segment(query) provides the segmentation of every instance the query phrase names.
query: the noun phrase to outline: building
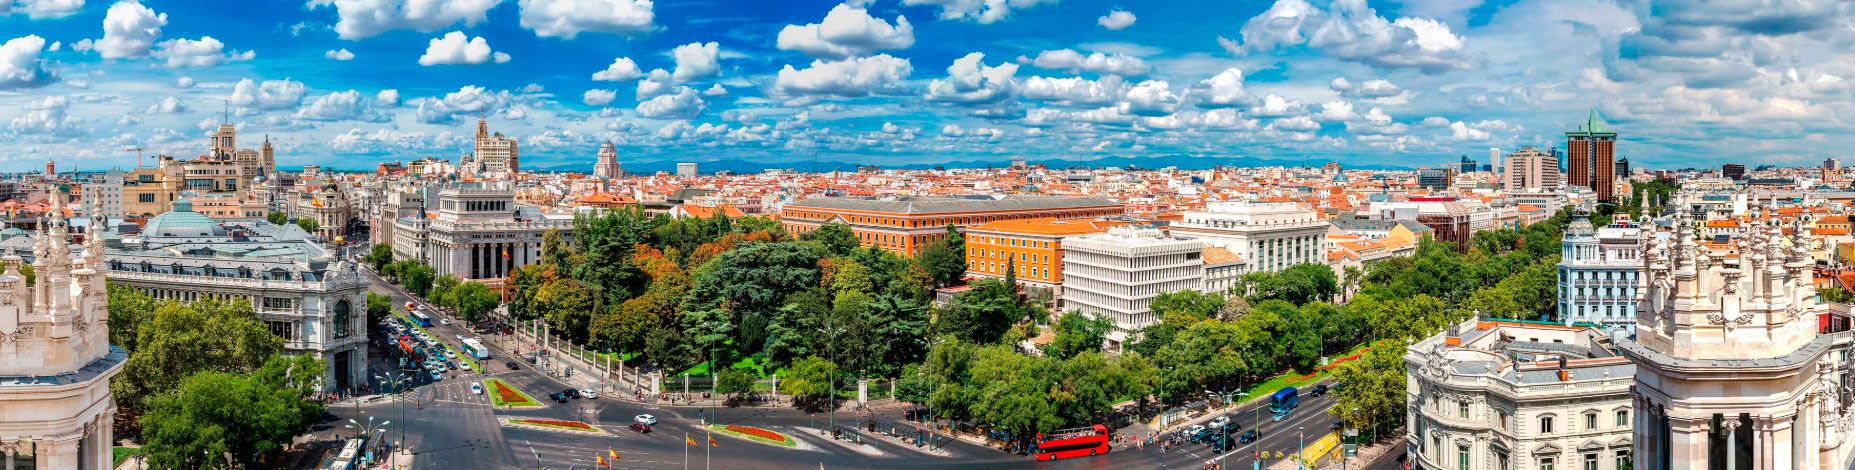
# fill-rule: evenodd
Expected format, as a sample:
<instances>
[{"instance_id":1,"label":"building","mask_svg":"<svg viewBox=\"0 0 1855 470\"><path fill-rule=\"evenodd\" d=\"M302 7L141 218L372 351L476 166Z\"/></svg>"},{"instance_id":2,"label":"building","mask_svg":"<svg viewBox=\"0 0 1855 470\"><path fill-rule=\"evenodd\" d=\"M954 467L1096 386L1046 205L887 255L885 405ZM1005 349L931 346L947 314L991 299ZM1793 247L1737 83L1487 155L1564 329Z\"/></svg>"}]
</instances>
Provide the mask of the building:
<instances>
[{"instance_id":1,"label":"building","mask_svg":"<svg viewBox=\"0 0 1855 470\"><path fill-rule=\"evenodd\" d=\"M124 215L123 197L125 182L125 173L119 169L112 169L103 173L93 175L84 187L84 200L97 202L95 206L107 219L121 219Z\"/></svg>"},{"instance_id":2,"label":"building","mask_svg":"<svg viewBox=\"0 0 1855 470\"><path fill-rule=\"evenodd\" d=\"M1476 162L1465 155L1462 155L1458 164L1458 173L1472 173L1478 171L1479 166Z\"/></svg>"},{"instance_id":3,"label":"building","mask_svg":"<svg viewBox=\"0 0 1855 470\"><path fill-rule=\"evenodd\" d=\"M1448 189L1449 186L1453 179L1453 172L1447 169L1441 169L1421 168L1418 170L1417 185L1423 188L1440 191Z\"/></svg>"},{"instance_id":4,"label":"building","mask_svg":"<svg viewBox=\"0 0 1855 470\"><path fill-rule=\"evenodd\" d=\"M1203 243L1197 240L1174 238L1155 228L1126 226L1111 228L1105 233L1066 238L1062 243L1066 251L1062 259L1064 278L1062 288L1066 309L1113 320L1116 329L1108 333L1105 349L1118 350L1131 339L1132 334L1160 320L1150 310L1151 300L1162 293L1186 290L1201 290L1204 278Z\"/></svg>"},{"instance_id":5,"label":"building","mask_svg":"<svg viewBox=\"0 0 1855 470\"><path fill-rule=\"evenodd\" d=\"M339 259L294 224L274 225L260 219L217 221L193 211L189 198L175 200L173 210L150 219L138 233L109 232L98 235L104 254L103 266L112 282L134 288L159 299L189 302L205 299L248 300L261 321L284 340L285 351L294 354L318 354L328 366L324 384L330 390L343 390L366 383L368 350L365 294L368 283L352 263Z\"/></svg>"},{"instance_id":6,"label":"building","mask_svg":"<svg viewBox=\"0 0 1855 470\"><path fill-rule=\"evenodd\" d=\"M1838 170L1840 167L1840 163L1838 159L1832 158L1826 158L1824 161L1822 166L1825 170L1832 171Z\"/></svg>"},{"instance_id":7,"label":"building","mask_svg":"<svg viewBox=\"0 0 1855 470\"><path fill-rule=\"evenodd\" d=\"M1473 234L1470 211L1453 197L1410 197L1407 201L1375 203L1371 207L1379 212L1378 218L1388 220L1407 220L1414 221L1429 228L1429 235L1437 240L1455 245L1458 252L1467 252L1469 241Z\"/></svg>"},{"instance_id":8,"label":"building","mask_svg":"<svg viewBox=\"0 0 1855 470\"><path fill-rule=\"evenodd\" d=\"M1629 160L1626 158L1620 158L1616 161L1615 174L1620 178L1627 178L1631 173L1631 168Z\"/></svg>"},{"instance_id":9,"label":"building","mask_svg":"<svg viewBox=\"0 0 1855 470\"><path fill-rule=\"evenodd\" d=\"M1063 251L1063 238L1104 232L1109 224L1086 219L1033 218L994 221L966 228L963 235L969 276L976 277L1004 278L1008 268L1015 266L1017 283L1028 288L1049 291L1055 299L1061 297Z\"/></svg>"},{"instance_id":10,"label":"building","mask_svg":"<svg viewBox=\"0 0 1855 470\"><path fill-rule=\"evenodd\" d=\"M1735 164L1730 163L1722 165L1721 176L1727 179L1736 181L1744 179L1746 171L1745 165L1739 164Z\"/></svg>"},{"instance_id":11,"label":"building","mask_svg":"<svg viewBox=\"0 0 1855 470\"><path fill-rule=\"evenodd\" d=\"M1489 160L1490 164L1486 165L1504 173L1505 169L1502 163L1500 148L1496 147L1491 147L1489 150Z\"/></svg>"},{"instance_id":12,"label":"building","mask_svg":"<svg viewBox=\"0 0 1855 470\"><path fill-rule=\"evenodd\" d=\"M1206 204L1205 209L1184 211L1181 220L1171 226L1173 234L1200 239L1205 245L1227 248L1245 262L1247 269L1265 272L1277 272L1300 263L1324 263L1327 232L1331 224L1321 218L1320 214L1297 203L1286 202L1213 202Z\"/></svg>"},{"instance_id":13,"label":"building","mask_svg":"<svg viewBox=\"0 0 1855 470\"><path fill-rule=\"evenodd\" d=\"M608 179L619 178L623 176L623 172L617 160L617 153L614 144L608 141L602 144L598 150L593 172L593 176L599 178Z\"/></svg>"},{"instance_id":14,"label":"building","mask_svg":"<svg viewBox=\"0 0 1855 470\"><path fill-rule=\"evenodd\" d=\"M995 221L1046 218L1068 219L1119 216L1125 213L1123 206L1112 200L1096 197L1044 196L1038 195L1005 195L1001 196L938 196L871 198L843 197L815 197L781 207L780 221L790 234L801 235L831 223L842 223L850 226L862 245L880 247L905 256L913 256L930 244L944 237L948 226L964 228Z\"/></svg>"},{"instance_id":15,"label":"building","mask_svg":"<svg viewBox=\"0 0 1855 470\"><path fill-rule=\"evenodd\" d=\"M1616 354L1609 338L1596 328L1500 320L1470 319L1406 347L1408 431L1406 437L1412 468L1431 470L1497 470L1538 469L1619 470L1631 467L1633 414L1630 393L1636 368L1629 360Z\"/></svg>"},{"instance_id":16,"label":"building","mask_svg":"<svg viewBox=\"0 0 1855 470\"><path fill-rule=\"evenodd\" d=\"M513 191L506 188L469 188L449 187L439 191L436 218L409 223L403 215L395 229L396 244L402 232L410 240L416 241L411 248L418 253L415 257L434 267L438 276L451 275L461 281L477 281L493 287L503 286L512 270L538 261L544 231L558 228L570 242L572 223L570 216L546 216L528 206L517 206Z\"/></svg>"},{"instance_id":17,"label":"building","mask_svg":"<svg viewBox=\"0 0 1855 470\"><path fill-rule=\"evenodd\" d=\"M1557 189L1560 183L1559 163L1554 156L1533 147L1524 147L1507 156L1507 165L1504 169L1505 175L1505 190L1509 192L1531 191L1536 192L1550 192Z\"/></svg>"},{"instance_id":18,"label":"building","mask_svg":"<svg viewBox=\"0 0 1855 470\"><path fill-rule=\"evenodd\" d=\"M0 353L0 411L0 449L9 468L98 469L111 467L115 407L109 381L121 371L128 357L127 351L110 345L106 292L108 276L101 272L101 242L94 237L87 239L81 256L73 256L67 219L53 216L32 245L35 283L29 286L21 270L25 260L15 255L0 257L4 267L0 281L0 335L6 342ZM92 206L90 224L102 224L101 209ZM52 197L52 214L64 211L62 197Z\"/></svg>"},{"instance_id":19,"label":"building","mask_svg":"<svg viewBox=\"0 0 1855 470\"><path fill-rule=\"evenodd\" d=\"M510 174L519 171L519 151L516 139L497 133L490 133L485 118L480 118L477 124L472 154L466 157L463 165L467 172L474 174Z\"/></svg>"},{"instance_id":20,"label":"building","mask_svg":"<svg viewBox=\"0 0 1855 470\"><path fill-rule=\"evenodd\" d=\"M695 178L699 175L697 163L692 163L686 162L677 164L676 176L680 178Z\"/></svg>"},{"instance_id":21,"label":"building","mask_svg":"<svg viewBox=\"0 0 1855 470\"><path fill-rule=\"evenodd\" d=\"M1852 420L1847 391L1850 331L1824 332L1818 318L1827 315L1815 296L1807 230L1795 226L1795 237L1785 237L1781 226L1766 226L1735 242L1739 257L1715 259L1696 241L1688 216L1677 215L1675 236L1645 244L1643 296L1635 336L1619 340L1619 351L1637 365L1633 394L1635 450L1633 468L1648 470L1707 469L1850 469Z\"/></svg>"},{"instance_id":22,"label":"building","mask_svg":"<svg viewBox=\"0 0 1855 470\"><path fill-rule=\"evenodd\" d=\"M1597 194L1599 201L1608 202L1613 201L1616 195L1615 150L1616 133L1608 129L1606 124L1593 108L1586 122L1573 131L1567 131L1568 184L1590 188Z\"/></svg>"},{"instance_id":23,"label":"building","mask_svg":"<svg viewBox=\"0 0 1855 470\"><path fill-rule=\"evenodd\" d=\"M1565 231L1561 247L1561 260L1557 266L1557 290L1559 321L1565 324L1597 324L1606 329L1629 330L1634 327L1638 295L1638 270L1642 264L1640 253L1641 228L1627 219L1627 214L1618 214L1620 220L1603 227L1594 228L1585 212L1579 211Z\"/></svg>"},{"instance_id":24,"label":"building","mask_svg":"<svg viewBox=\"0 0 1855 470\"><path fill-rule=\"evenodd\" d=\"M310 219L316 221L317 229L313 234L318 240L331 241L349 234L350 224L355 221L357 214L351 201L337 183L325 180L321 185L313 188L305 188L292 194L287 201L288 213L292 219Z\"/></svg>"}]
</instances>

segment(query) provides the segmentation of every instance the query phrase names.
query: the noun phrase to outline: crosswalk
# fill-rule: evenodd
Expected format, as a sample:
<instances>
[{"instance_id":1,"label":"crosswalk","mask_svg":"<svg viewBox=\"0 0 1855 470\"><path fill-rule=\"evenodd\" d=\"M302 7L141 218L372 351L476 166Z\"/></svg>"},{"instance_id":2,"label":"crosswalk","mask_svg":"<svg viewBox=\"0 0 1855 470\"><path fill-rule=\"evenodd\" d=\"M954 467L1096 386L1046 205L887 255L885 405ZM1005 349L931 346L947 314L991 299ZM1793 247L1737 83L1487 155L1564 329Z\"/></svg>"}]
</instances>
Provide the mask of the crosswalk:
<instances>
[{"instance_id":1,"label":"crosswalk","mask_svg":"<svg viewBox=\"0 0 1855 470\"><path fill-rule=\"evenodd\" d=\"M428 397L434 402L490 406L491 401L487 394L480 395L473 392L471 385L480 382L461 380L452 380L425 386L429 388L422 397Z\"/></svg>"},{"instance_id":2,"label":"crosswalk","mask_svg":"<svg viewBox=\"0 0 1855 470\"><path fill-rule=\"evenodd\" d=\"M679 468L683 463L681 454L671 455L661 452L625 450L621 439L608 437L596 439L547 439L541 440L525 439L514 449L516 455L528 454L550 468L565 468L576 465L580 467L592 467L597 461L598 457L609 456L612 451L616 450L620 458L609 462L613 469L650 469Z\"/></svg>"}]
</instances>

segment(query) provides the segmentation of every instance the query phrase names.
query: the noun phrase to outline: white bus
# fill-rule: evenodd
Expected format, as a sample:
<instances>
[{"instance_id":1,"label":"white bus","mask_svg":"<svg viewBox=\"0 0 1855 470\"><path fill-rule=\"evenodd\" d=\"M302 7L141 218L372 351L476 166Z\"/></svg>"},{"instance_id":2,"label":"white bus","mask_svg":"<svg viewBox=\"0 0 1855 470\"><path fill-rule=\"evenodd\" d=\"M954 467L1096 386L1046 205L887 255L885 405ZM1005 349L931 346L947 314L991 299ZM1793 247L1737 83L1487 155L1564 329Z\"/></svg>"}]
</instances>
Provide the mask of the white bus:
<instances>
[{"instance_id":1,"label":"white bus","mask_svg":"<svg viewBox=\"0 0 1855 470\"><path fill-rule=\"evenodd\" d=\"M475 338L463 339L463 347L468 354L472 357L479 360L487 359L490 357L488 349L483 345L479 339Z\"/></svg>"}]
</instances>

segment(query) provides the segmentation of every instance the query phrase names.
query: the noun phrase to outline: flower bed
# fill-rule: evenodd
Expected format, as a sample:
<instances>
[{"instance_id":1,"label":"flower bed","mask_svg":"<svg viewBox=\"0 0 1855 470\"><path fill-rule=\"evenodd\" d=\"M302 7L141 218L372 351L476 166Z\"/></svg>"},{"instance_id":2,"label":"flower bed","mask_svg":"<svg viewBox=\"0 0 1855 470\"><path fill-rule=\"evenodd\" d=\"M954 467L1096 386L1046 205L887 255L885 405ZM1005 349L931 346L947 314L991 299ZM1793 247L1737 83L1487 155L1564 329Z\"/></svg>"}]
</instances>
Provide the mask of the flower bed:
<instances>
[{"instance_id":1,"label":"flower bed","mask_svg":"<svg viewBox=\"0 0 1855 470\"><path fill-rule=\"evenodd\" d=\"M525 426L559 430L585 433L606 434L601 430L585 423L570 421L546 419L525 419L505 418L500 421L510 425Z\"/></svg>"},{"instance_id":2,"label":"flower bed","mask_svg":"<svg viewBox=\"0 0 1855 470\"><path fill-rule=\"evenodd\" d=\"M530 407L540 407L544 405L531 397L498 379L488 379L483 382L490 393L493 406Z\"/></svg>"},{"instance_id":3,"label":"flower bed","mask_svg":"<svg viewBox=\"0 0 1855 470\"><path fill-rule=\"evenodd\" d=\"M725 435L762 443L786 447L796 447L796 441L782 434L764 429L746 426L734 425L718 426L710 425L709 429Z\"/></svg>"}]
</instances>

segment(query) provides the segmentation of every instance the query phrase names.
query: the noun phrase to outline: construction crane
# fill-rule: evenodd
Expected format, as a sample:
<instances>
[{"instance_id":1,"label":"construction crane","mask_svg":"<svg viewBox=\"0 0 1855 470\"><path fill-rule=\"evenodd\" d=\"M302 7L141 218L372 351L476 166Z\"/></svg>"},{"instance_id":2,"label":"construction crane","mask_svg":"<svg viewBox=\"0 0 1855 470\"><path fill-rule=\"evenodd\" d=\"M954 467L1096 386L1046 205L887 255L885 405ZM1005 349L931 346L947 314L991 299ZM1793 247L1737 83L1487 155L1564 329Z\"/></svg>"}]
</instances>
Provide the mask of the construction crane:
<instances>
[{"instance_id":1,"label":"construction crane","mask_svg":"<svg viewBox=\"0 0 1855 470\"><path fill-rule=\"evenodd\" d=\"M143 152L146 151L160 152L188 150L191 147L172 147L146 148L139 146L129 148L124 150L137 153L138 162L137 167L138 170L144 168Z\"/></svg>"}]
</instances>

